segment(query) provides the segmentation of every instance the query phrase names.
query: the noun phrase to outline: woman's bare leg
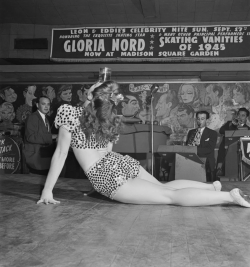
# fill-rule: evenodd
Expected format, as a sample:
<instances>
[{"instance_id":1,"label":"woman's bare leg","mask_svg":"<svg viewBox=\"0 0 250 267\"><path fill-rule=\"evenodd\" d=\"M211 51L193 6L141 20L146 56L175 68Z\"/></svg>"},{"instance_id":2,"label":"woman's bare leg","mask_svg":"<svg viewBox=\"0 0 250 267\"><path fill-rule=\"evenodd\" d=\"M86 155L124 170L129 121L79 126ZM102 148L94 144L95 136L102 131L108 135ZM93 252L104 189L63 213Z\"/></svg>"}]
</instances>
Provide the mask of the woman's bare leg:
<instances>
[{"instance_id":1,"label":"woman's bare leg","mask_svg":"<svg viewBox=\"0 0 250 267\"><path fill-rule=\"evenodd\" d=\"M192 188L188 188L176 190L170 190L159 185L154 184L148 181L137 178L129 180L123 185L119 189L116 194L114 198L117 201L125 203L142 204L174 204L184 206L200 206L213 205L227 203L235 203L229 192L219 192L207 190Z\"/></svg>"},{"instance_id":2,"label":"woman's bare leg","mask_svg":"<svg viewBox=\"0 0 250 267\"><path fill-rule=\"evenodd\" d=\"M159 181L149 173L142 167L140 167L140 173L138 178L148 181L157 185L163 186L170 189L171 190L181 189L188 188L195 188L214 191L215 189L216 188L212 185L214 184L209 184L201 182L189 180L175 180L170 182L164 183L164 184Z\"/></svg>"},{"instance_id":3,"label":"woman's bare leg","mask_svg":"<svg viewBox=\"0 0 250 267\"><path fill-rule=\"evenodd\" d=\"M167 185L174 188L178 189L193 188L207 190L215 191L215 188L213 184L209 184L201 182L189 180L173 180L175 181L171 181L166 184Z\"/></svg>"}]
</instances>

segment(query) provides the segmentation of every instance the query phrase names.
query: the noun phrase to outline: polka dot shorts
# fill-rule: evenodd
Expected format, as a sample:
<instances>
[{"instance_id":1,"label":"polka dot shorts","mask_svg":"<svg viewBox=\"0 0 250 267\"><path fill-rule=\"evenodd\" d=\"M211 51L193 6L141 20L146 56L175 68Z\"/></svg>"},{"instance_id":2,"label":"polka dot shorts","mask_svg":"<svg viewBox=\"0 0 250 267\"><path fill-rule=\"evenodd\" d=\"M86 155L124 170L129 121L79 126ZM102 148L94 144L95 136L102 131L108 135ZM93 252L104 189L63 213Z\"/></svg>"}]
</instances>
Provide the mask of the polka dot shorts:
<instances>
[{"instance_id":1,"label":"polka dot shorts","mask_svg":"<svg viewBox=\"0 0 250 267\"><path fill-rule=\"evenodd\" d=\"M120 154L113 152L109 152L90 168L86 173L95 190L100 193L112 199L113 199L116 193L122 185L130 179L133 179L139 176L140 163L136 160L127 155L123 156Z\"/></svg>"}]
</instances>

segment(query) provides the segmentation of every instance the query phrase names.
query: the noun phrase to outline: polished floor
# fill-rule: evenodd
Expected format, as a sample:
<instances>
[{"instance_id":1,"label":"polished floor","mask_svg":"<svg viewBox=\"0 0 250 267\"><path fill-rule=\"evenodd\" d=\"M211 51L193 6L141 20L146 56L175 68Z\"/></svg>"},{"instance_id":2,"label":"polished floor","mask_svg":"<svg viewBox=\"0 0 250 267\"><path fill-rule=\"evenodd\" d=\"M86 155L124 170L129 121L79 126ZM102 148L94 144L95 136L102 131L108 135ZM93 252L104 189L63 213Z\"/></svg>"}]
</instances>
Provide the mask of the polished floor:
<instances>
[{"instance_id":1,"label":"polished floor","mask_svg":"<svg viewBox=\"0 0 250 267\"><path fill-rule=\"evenodd\" d=\"M96 193L89 197L84 197L83 191L88 191L90 184L86 179L76 179L60 178L54 191L54 197L62 202L58 205L36 205L45 177L37 175L30 175L14 174L12 175L1 175L0 180L0 267L41 267L100 267L162 267L220 267L245 267L250 266L250 209L244 208L234 205L220 205L209 207L183 207L163 205L135 205L121 204L107 199ZM223 182L223 190L229 190L235 187L243 189L246 193L250 193L250 182L234 182Z\"/></svg>"}]
</instances>

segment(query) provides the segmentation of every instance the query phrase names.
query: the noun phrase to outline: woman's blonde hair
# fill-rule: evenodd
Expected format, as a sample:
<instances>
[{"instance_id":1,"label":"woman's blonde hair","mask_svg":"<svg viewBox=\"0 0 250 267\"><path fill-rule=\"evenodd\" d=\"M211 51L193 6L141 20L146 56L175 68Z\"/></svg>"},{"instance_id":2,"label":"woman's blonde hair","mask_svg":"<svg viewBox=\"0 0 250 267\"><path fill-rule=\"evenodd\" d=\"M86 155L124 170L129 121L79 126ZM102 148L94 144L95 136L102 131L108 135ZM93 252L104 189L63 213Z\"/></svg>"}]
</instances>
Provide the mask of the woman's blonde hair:
<instances>
[{"instance_id":1,"label":"woman's blonde hair","mask_svg":"<svg viewBox=\"0 0 250 267\"><path fill-rule=\"evenodd\" d=\"M82 116L80 118L80 123L81 127L85 134L88 140L92 134L95 134L97 140L104 140L115 141L120 132L122 125L120 116L116 115L113 109L114 106L111 97L116 91L117 93L118 85L115 81L107 81L94 89L93 93L93 99L92 101L83 112Z\"/></svg>"}]
</instances>

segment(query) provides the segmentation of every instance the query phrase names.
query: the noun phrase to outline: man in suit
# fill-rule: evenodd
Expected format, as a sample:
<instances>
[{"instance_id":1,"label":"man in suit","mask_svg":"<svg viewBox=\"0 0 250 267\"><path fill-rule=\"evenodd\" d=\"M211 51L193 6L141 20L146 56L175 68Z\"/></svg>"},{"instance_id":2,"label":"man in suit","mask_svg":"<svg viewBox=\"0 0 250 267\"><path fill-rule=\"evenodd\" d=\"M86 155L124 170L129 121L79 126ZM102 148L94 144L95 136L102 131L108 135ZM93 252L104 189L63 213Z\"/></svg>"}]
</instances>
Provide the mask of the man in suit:
<instances>
[{"instance_id":1,"label":"man in suit","mask_svg":"<svg viewBox=\"0 0 250 267\"><path fill-rule=\"evenodd\" d=\"M225 143L225 131L229 131L229 130L233 131L237 130L244 129L250 130L250 128L246 123L247 119L249 115L249 111L245 108L240 108L237 113L237 115L235 110L230 110L228 115L229 119L227 119L227 122L219 129L219 133L223 136L220 145L218 153L217 166L217 175L225 175L225 158L226 154ZM230 115L231 112L231 117Z\"/></svg>"},{"instance_id":2,"label":"man in suit","mask_svg":"<svg viewBox=\"0 0 250 267\"><path fill-rule=\"evenodd\" d=\"M249 128L246 124L248 116L249 116L249 110L248 110L245 108L240 108L237 113L237 117L235 119L235 115L232 115L232 120L227 121L220 129L219 132L220 134L224 135L226 130L238 130L244 128L249 129ZM232 111L233 113L233 110Z\"/></svg>"},{"instance_id":3,"label":"man in suit","mask_svg":"<svg viewBox=\"0 0 250 267\"><path fill-rule=\"evenodd\" d=\"M36 105L37 109L34 113L30 114L26 121L25 126L24 149L24 153L27 165L29 166L31 172L36 173L42 174L46 174L50 166L51 158L53 154L53 141L57 136L51 134L51 130L48 119L47 120L46 115L50 110L50 99L46 96L41 96L36 99Z\"/></svg>"},{"instance_id":4,"label":"man in suit","mask_svg":"<svg viewBox=\"0 0 250 267\"><path fill-rule=\"evenodd\" d=\"M196 113L196 119L198 128L190 130L188 133L187 138L186 145L193 146L197 146L197 155L202 158L206 158L206 165L208 165L210 169L210 178L211 182L215 181L217 179L215 176L215 159L214 152L217 140L217 132L206 127L207 121L209 118L209 113L206 111L200 111Z\"/></svg>"}]
</instances>

